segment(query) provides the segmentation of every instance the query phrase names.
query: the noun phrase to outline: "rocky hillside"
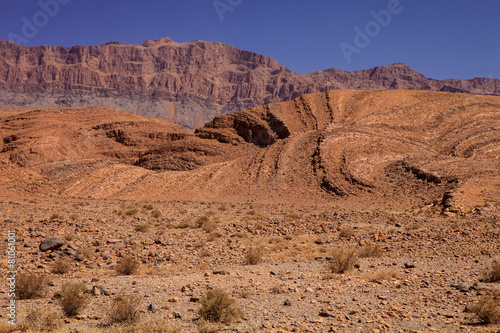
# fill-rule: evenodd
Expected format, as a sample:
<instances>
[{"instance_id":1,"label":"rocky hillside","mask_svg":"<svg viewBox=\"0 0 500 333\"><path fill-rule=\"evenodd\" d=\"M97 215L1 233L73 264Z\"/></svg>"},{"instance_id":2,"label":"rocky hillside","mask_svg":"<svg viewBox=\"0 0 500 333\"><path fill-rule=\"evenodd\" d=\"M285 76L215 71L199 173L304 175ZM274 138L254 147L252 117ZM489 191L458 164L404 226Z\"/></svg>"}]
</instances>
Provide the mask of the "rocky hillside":
<instances>
[{"instance_id":1,"label":"rocky hillside","mask_svg":"<svg viewBox=\"0 0 500 333\"><path fill-rule=\"evenodd\" d=\"M500 203L500 148L500 97L438 92L380 90L376 91L332 90L327 92L304 95L288 102L275 103L217 117L194 132L160 119L141 117L114 110L77 110L61 109L0 111L0 178L0 194L11 197L21 195L45 195L144 200L184 200L318 204L345 204L349 206L394 209L431 209L467 212Z\"/></svg>"},{"instance_id":2,"label":"rocky hillside","mask_svg":"<svg viewBox=\"0 0 500 333\"><path fill-rule=\"evenodd\" d=\"M7 41L0 41L0 106L6 108L14 107L29 108L35 107L82 108L117 108L135 114L162 118L190 128L200 127L215 116L270 103L291 100L306 93L321 92L331 89L413 89L500 95L500 80L482 78L470 80L447 80L439 81L427 78L401 63L354 72L349 72L333 69L300 75L291 71L269 57L238 49L224 44L199 41L178 44L166 38L153 41L147 41L140 45L129 45L113 42L96 46L55 47L51 46L26 47Z\"/></svg>"}]
</instances>

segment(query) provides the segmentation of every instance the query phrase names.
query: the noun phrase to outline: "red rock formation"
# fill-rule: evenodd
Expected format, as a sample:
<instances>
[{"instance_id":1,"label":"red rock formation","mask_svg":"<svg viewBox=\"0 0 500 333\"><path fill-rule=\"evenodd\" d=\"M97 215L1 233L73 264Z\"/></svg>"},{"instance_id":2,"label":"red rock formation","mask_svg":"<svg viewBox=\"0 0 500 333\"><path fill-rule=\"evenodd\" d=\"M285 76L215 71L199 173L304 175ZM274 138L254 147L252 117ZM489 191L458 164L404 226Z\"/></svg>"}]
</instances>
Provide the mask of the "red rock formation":
<instances>
[{"instance_id":1,"label":"red rock formation","mask_svg":"<svg viewBox=\"0 0 500 333\"><path fill-rule=\"evenodd\" d=\"M429 79L400 63L372 69L350 72L334 69L299 75L282 66L275 60L263 55L237 49L226 44L197 41L181 44L166 38L145 42L141 45L130 45L114 42L96 46L55 47L51 46L26 47L7 41L0 41L0 107L12 107L119 108L132 113L163 118L191 128L198 127L218 115L269 103L291 100L303 94L334 89L413 89L500 95L500 80L482 78L470 80L448 80L440 81Z\"/></svg>"}]
</instances>

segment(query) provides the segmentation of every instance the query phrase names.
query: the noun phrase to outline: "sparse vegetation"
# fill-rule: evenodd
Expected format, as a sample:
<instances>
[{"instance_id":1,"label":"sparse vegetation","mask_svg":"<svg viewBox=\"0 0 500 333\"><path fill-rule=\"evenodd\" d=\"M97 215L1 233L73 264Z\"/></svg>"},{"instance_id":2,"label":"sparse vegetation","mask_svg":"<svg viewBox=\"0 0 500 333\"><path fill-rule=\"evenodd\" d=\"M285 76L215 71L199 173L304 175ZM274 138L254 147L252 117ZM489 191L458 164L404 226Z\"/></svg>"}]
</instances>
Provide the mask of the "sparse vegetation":
<instances>
[{"instance_id":1,"label":"sparse vegetation","mask_svg":"<svg viewBox=\"0 0 500 333\"><path fill-rule=\"evenodd\" d=\"M331 258L327 263L327 267L329 272L336 274L342 274L347 272L351 270L357 262L358 258L357 251L354 249L340 249L332 252Z\"/></svg>"},{"instance_id":2,"label":"sparse vegetation","mask_svg":"<svg viewBox=\"0 0 500 333\"><path fill-rule=\"evenodd\" d=\"M71 266L72 261L68 258L58 258L53 264L51 268L51 272L55 274L66 274L69 270Z\"/></svg>"},{"instance_id":3,"label":"sparse vegetation","mask_svg":"<svg viewBox=\"0 0 500 333\"><path fill-rule=\"evenodd\" d=\"M489 296L481 299L476 303L466 308L466 312L472 313L477 316L481 323L486 324L500 324L500 299Z\"/></svg>"},{"instance_id":4,"label":"sparse vegetation","mask_svg":"<svg viewBox=\"0 0 500 333\"><path fill-rule=\"evenodd\" d=\"M134 216L140 211L136 208L134 208L126 210L124 214L127 216Z\"/></svg>"},{"instance_id":5,"label":"sparse vegetation","mask_svg":"<svg viewBox=\"0 0 500 333\"><path fill-rule=\"evenodd\" d=\"M45 275L25 273L19 273L16 277L16 287L17 297L20 299L27 299L40 298L45 296L47 290L48 284L48 280Z\"/></svg>"},{"instance_id":6,"label":"sparse vegetation","mask_svg":"<svg viewBox=\"0 0 500 333\"><path fill-rule=\"evenodd\" d=\"M143 204L143 209L148 210L153 210L154 206L153 208L153 205L149 204L145 204L144 206Z\"/></svg>"},{"instance_id":7,"label":"sparse vegetation","mask_svg":"<svg viewBox=\"0 0 500 333\"><path fill-rule=\"evenodd\" d=\"M120 274L125 275L131 275L135 273L138 270L139 266L139 262L132 256L127 256L123 258L122 258L115 267L116 271Z\"/></svg>"},{"instance_id":8,"label":"sparse vegetation","mask_svg":"<svg viewBox=\"0 0 500 333\"><path fill-rule=\"evenodd\" d=\"M249 248L245 256L245 264L251 265L255 265L261 262L262 258L263 252L262 248L253 247Z\"/></svg>"},{"instance_id":9,"label":"sparse vegetation","mask_svg":"<svg viewBox=\"0 0 500 333\"><path fill-rule=\"evenodd\" d=\"M60 294L59 303L63 311L66 316L71 317L78 315L83 308L89 303L90 299L90 295L86 293L87 289L84 283L78 282L67 282L62 285Z\"/></svg>"},{"instance_id":10,"label":"sparse vegetation","mask_svg":"<svg viewBox=\"0 0 500 333\"><path fill-rule=\"evenodd\" d=\"M74 240L75 239L75 235L71 233L66 233L63 237L65 240L69 242Z\"/></svg>"},{"instance_id":11,"label":"sparse vegetation","mask_svg":"<svg viewBox=\"0 0 500 333\"><path fill-rule=\"evenodd\" d=\"M202 319L212 322L219 322L230 323L243 318L243 313L241 309L235 305L235 300L222 290L216 289L209 289L200 300L201 306L198 313Z\"/></svg>"},{"instance_id":12,"label":"sparse vegetation","mask_svg":"<svg viewBox=\"0 0 500 333\"><path fill-rule=\"evenodd\" d=\"M500 282L500 262L498 261L493 261L489 269L486 270L482 279L483 282Z\"/></svg>"},{"instance_id":13,"label":"sparse vegetation","mask_svg":"<svg viewBox=\"0 0 500 333\"><path fill-rule=\"evenodd\" d=\"M358 255L361 258L374 258L381 257L382 255L382 251L380 246L378 245L365 245L359 250Z\"/></svg>"},{"instance_id":14,"label":"sparse vegetation","mask_svg":"<svg viewBox=\"0 0 500 333\"><path fill-rule=\"evenodd\" d=\"M53 214L49 217L49 220L56 220L60 218L61 218L59 214L55 213Z\"/></svg>"},{"instance_id":15,"label":"sparse vegetation","mask_svg":"<svg viewBox=\"0 0 500 333\"><path fill-rule=\"evenodd\" d=\"M130 324L138 321L139 317L139 310L140 300L138 296L134 295L130 295L120 294L114 298L110 307L108 311L108 319L110 324L117 323L125 323Z\"/></svg>"},{"instance_id":16,"label":"sparse vegetation","mask_svg":"<svg viewBox=\"0 0 500 333\"><path fill-rule=\"evenodd\" d=\"M74 213L70 215L69 218L74 221L79 219L81 217L76 213Z\"/></svg>"},{"instance_id":17,"label":"sparse vegetation","mask_svg":"<svg viewBox=\"0 0 500 333\"><path fill-rule=\"evenodd\" d=\"M48 308L42 309L36 309L29 312L27 316L21 321L18 328L24 332L54 332L62 325L61 318L61 312Z\"/></svg>"},{"instance_id":18,"label":"sparse vegetation","mask_svg":"<svg viewBox=\"0 0 500 333\"><path fill-rule=\"evenodd\" d=\"M343 239L348 239L352 238L354 234L352 230L352 229L345 227L341 227L339 230L339 237Z\"/></svg>"},{"instance_id":19,"label":"sparse vegetation","mask_svg":"<svg viewBox=\"0 0 500 333\"><path fill-rule=\"evenodd\" d=\"M214 232L217 228L217 226L216 221L212 220L207 216L205 215L206 216L199 217L195 222L195 226L202 229L203 230L208 233Z\"/></svg>"},{"instance_id":20,"label":"sparse vegetation","mask_svg":"<svg viewBox=\"0 0 500 333\"><path fill-rule=\"evenodd\" d=\"M150 227L146 224L139 224L134 227L134 230L138 232L147 232L149 228Z\"/></svg>"},{"instance_id":21,"label":"sparse vegetation","mask_svg":"<svg viewBox=\"0 0 500 333\"><path fill-rule=\"evenodd\" d=\"M162 214L160 210L155 209L155 211L154 209L151 213L151 216L154 218L158 218L162 217Z\"/></svg>"},{"instance_id":22,"label":"sparse vegetation","mask_svg":"<svg viewBox=\"0 0 500 333\"><path fill-rule=\"evenodd\" d=\"M399 276L397 272L392 269L388 269L390 270L379 270L374 272L370 272L363 275L368 281L375 282L379 282L384 280L388 280L393 278L397 278Z\"/></svg>"}]
</instances>

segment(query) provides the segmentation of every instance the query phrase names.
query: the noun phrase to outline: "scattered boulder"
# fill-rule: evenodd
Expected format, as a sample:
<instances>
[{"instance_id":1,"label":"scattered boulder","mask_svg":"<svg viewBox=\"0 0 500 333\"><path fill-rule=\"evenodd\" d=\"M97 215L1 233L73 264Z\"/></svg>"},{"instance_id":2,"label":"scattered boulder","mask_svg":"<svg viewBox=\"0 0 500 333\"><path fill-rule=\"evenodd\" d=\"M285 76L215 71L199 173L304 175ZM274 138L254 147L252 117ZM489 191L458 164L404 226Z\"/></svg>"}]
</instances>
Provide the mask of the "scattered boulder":
<instances>
[{"instance_id":1,"label":"scattered boulder","mask_svg":"<svg viewBox=\"0 0 500 333\"><path fill-rule=\"evenodd\" d=\"M60 248L64 245L64 241L61 239L56 237L53 237L45 239L40 243L39 248L42 252L45 252L51 250L55 250Z\"/></svg>"}]
</instances>

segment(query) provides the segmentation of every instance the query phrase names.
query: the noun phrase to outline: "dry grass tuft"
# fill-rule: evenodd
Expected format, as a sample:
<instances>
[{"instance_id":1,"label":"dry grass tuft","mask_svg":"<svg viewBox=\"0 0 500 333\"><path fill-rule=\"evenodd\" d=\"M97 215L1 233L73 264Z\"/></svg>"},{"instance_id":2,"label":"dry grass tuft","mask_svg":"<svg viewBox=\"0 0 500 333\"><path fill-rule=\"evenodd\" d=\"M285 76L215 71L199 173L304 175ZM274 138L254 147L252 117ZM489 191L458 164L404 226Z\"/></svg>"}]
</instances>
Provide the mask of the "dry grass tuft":
<instances>
[{"instance_id":1,"label":"dry grass tuft","mask_svg":"<svg viewBox=\"0 0 500 333\"><path fill-rule=\"evenodd\" d=\"M70 270L72 262L69 258L60 258L55 261L51 267L51 273L56 274L65 274Z\"/></svg>"},{"instance_id":2,"label":"dry grass tuft","mask_svg":"<svg viewBox=\"0 0 500 333\"><path fill-rule=\"evenodd\" d=\"M55 332L61 327L62 323L61 318L61 314L59 311L51 310L47 308L42 309L36 309L32 311L22 320L18 326L18 329L23 332Z\"/></svg>"},{"instance_id":3,"label":"dry grass tuft","mask_svg":"<svg viewBox=\"0 0 500 333\"><path fill-rule=\"evenodd\" d=\"M198 328L198 333L218 333L222 331L224 326L220 323L211 322L203 319L197 322Z\"/></svg>"},{"instance_id":4,"label":"dry grass tuft","mask_svg":"<svg viewBox=\"0 0 500 333\"><path fill-rule=\"evenodd\" d=\"M118 262L118 263L115 267L115 269L119 274L124 275L131 275L137 272L138 269L140 264L139 263L133 256L127 256Z\"/></svg>"},{"instance_id":5,"label":"dry grass tuft","mask_svg":"<svg viewBox=\"0 0 500 333\"><path fill-rule=\"evenodd\" d=\"M345 227L341 227L339 230L339 237L343 239L349 239L353 237L354 235L353 231L349 228Z\"/></svg>"},{"instance_id":6,"label":"dry grass tuft","mask_svg":"<svg viewBox=\"0 0 500 333\"><path fill-rule=\"evenodd\" d=\"M490 268L486 271L484 272L484 276L482 279L483 282L500 282L500 262L498 261L493 261Z\"/></svg>"},{"instance_id":7,"label":"dry grass tuft","mask_svg":"<svg viewBox=\"0 0 500 333\"><path fill-rule=\"evenodd\" d=\"M378 245L364 245L358 252L358 256L361 258L377 258L382 256L382 251L380 246Z\"/></svg>"},{"instance_id":8,"label":"dry grass tuft","mask_svg":"<svg viewBox=\"0 0 500 333\"><path fill-rule=\"evenodd\" d=\"M147 232L149 228L150 227L146 224L139 224L134 227L134 230L138 232Z\"/></svg>"},{"instance_id":9,"label":"dry grass tuft","mask_svg":"<svg viewBox=\"0 0 500 333\"><path fill-rule=\"evenodd\" d=\"M108 319L110 324L117 323L124 323L129 324L137 322L139 318L139 310L140 300L138 296L134 295L127 295L121 294L114 298L110 307L108 311Z\"/></svg>"},{"instance_id":10,"label":"dry grass tuft","mask_svg":"<svg viewBox=\"0 0 500 333\"><path fill-rule=\"evenodd\" d=\"M245 255L245 264L250 265L255 265L261 262L262 260L263 250L260 248L255 247L251 247L247 252Z\"/></svg>"},{"instance_id":11,"label":"dry grass tuft","mask_svg":"<svg viewBox=\"0 0 500 333\"><path fill-rule=\"evenodd\" d=\"M27 299L40 298L45 296L47 290L48 284L48 280L46 276L37 274L19 273L16 277L16 287L17 297L20 299Z\"/></svg>"},{"instance_id":12,"label":"dry grass tuft","mask_svg":"<svg viewBox=\"0 0 500 333\"><path fill-rule=\"evenodd\" d=\"M67 282L62 285L62 288L60 294L59 302L63 311L66 316L70 317L78 315L83 308L89 303L90 299L90 295L86 293L87 289L85 284L80 282Z\"/></svg>"},{"instance_id":13,"label":"dry grass tuft","mask_svg":"<svg viewBox=\"0 0 500 333\"><path fill-rule=\"evenodd\" d=\"M159 210L156 209L151 212L151 216L154 218L158 218L162 217L162 212Z\"/></svg>"},{"instance_id":14,"label":"dry grass tuft","mask_svg":"<svg viewBox=\"0 0 500 333\"><path fill-rule=\"evenodd\" d=\"M209 289L203 296L200 301L201 307L199 310L199 314L202 319L212 322L219 322L230 323L243 318L243 311L235 305L235 300L222 290L216 289Z\"/></svg>"},{"instance_id":15,"label":"dry grass tuft","mask_svg":"<svg viewBox=\"0 0 500 333\"><path fill-rule=\"evenodd\" d=\"M500 299L489 296L490 297L485 297L480 300L476 303L472 305L467 307L465 311L476 315L482 323L487 324L500 324Z\"/></svg>"},{"instance_id":16,"label":"dry grass tuft","mask_svg":"<svg viewBox=\"0 0 500 333\"><path fill-rule=\"evenodd\" d=\"M371 272L364 274L364 278L365 278L371 282L378 282L395 278L398 278L399 274L394 270L392 269L388 269L390 270L380 270L373 272Z\"/></svg>"},{"instance_id":17,"label":"dry grass tuft","mask_svg":"<svg viewBox=\"0 0 500 333\"><path fill-rule=\"evenodd\" d=\"M338 274L342 274L347 272L351 270L357 262L358 258L357 251L354 249L340 249L332 252L331 259L327 263L327 268L330 273Z\"/></svg>"}]
</instances>

